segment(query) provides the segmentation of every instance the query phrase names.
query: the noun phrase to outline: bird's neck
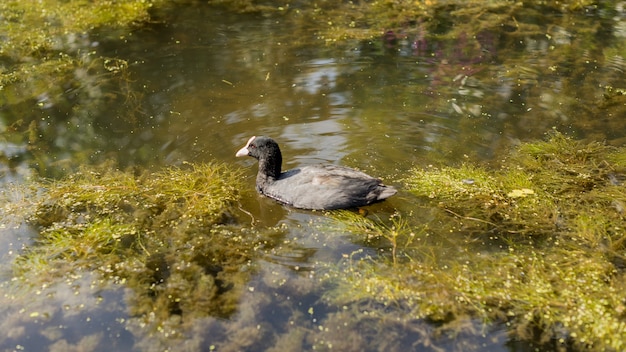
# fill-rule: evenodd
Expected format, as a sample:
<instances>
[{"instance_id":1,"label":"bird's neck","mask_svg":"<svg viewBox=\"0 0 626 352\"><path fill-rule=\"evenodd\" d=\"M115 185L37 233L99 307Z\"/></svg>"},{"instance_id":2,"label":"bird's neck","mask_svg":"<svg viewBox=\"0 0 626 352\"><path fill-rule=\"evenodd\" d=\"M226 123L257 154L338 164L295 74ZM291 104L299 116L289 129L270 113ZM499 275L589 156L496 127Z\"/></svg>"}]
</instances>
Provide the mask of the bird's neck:
<instances>
[{"instance_id":1,"label":"bird's neck","mask_svg":"<svg viewBox=\"0 0 626 352\"><path fill-rule=\"evenodd\" d=\"M259 172L257 176L257 180L261 179L262 180L267 180L272 181L277 179L280 177L281 171L282 158L280 154L275 155L271 158L261 158L259 161Z\"/></svg>"}]
</instances>

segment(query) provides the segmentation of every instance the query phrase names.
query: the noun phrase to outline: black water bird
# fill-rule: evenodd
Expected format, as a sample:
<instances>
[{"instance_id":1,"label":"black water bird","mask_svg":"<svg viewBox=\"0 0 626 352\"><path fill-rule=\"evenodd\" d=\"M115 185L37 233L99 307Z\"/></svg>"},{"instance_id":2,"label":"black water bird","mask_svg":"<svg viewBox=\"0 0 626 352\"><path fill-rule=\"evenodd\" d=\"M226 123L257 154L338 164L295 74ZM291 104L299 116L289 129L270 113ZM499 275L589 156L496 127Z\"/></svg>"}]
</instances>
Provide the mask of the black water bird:
<instances>
[{"instance_id":1,"label":"black water bird","mask_svg":"<svg viewBox=\"0 0 626 352\"><path fill-rule=\"evenodd\" d=\"M249 156L256 158L259 162L259 168L256 180L256 188L259 193L285 204L296 208L325 210L354 208L378 202L390 197L398 192L394 187L384 185L380 180L359 171L346 167L324 164L305 166L287 171L281 172L282 157L279 146L273 139L263 136L253 136L248 140L247 144L236 153L236 157Z\"/></svg>"}]
</instances>

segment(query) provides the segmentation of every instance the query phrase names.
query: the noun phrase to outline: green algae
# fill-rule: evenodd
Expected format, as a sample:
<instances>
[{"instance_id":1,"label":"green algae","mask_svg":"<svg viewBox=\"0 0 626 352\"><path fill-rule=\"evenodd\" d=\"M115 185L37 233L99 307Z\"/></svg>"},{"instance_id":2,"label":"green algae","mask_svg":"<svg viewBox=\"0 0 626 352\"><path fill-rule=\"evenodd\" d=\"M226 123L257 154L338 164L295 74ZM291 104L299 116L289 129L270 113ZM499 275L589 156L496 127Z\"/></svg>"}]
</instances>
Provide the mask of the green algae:
<instances>
[{"instance_id":1,"label":"green algae","mask_svg":"<svg viewBox=\"0 0 626 352\"><path fill-rule=\"evenodd\" d=\"M558 140L522 145L520 155L509 157L520 164L503 169L506 178L479 167L415 169L415 174L429 178L432 185L429 193L419 193L421 201L438 205L424 226L411 215L396 216L387 222L358 219L354 233L367 233L372 239L368 244L374 246L385 243L383 253L393 265L371 259L370 266L352 257L348 278L357 286L369 278L367 289L376 292L380 287L385 304L394 307L415 304L419 310L400 315L398 327L416 317L424 317L452 326L469 314L487 321L505 321L513 337L530 338L540 326L541 337L594 348L619 346L620 332L618 314L623 317L624 307L617 294L610 301L588 292L578 282L605 288L604 279L621 289L615 280L623 267L623 236L619 235L624 206L620 172L616 165L623 165L624 152L604 153L610 149L601 144L579 144L571 150L572 141L565 139L559 147ZM127 190L134 193L142 179L127 175L120 180L102 178L120 189L106 189L106 199L94 199L93 191L102 187L101 171L92 175L95 183L75 193L87 195L56 206L47 203L37 215L51 241L63 240L52 253L60 258L57 262L35 252L24 265L61 278L71 268L62 264L74 260L87 268L90 260L110 254L143 253L135 263L120 264L113 257L114 266L100 268L121 283L133 282L132 287L144 287L136 297L133 313L161 323L170 312L201 315L207 312L227 315L230 309L218 310L209 307L193 312L180 297L191 292L193 297L214 297L213 291L223 291L223 284L215 285L217 276L206 258L187 258L193 263L183 275L159 274L179 262L170 251L165 254L155 249L170 244L166 239L147 247L136 226L123 223L130 213L149 224L153 215L166 228L179 224L180 209L161 210L165 205L156 197L146 197L146 204L154 201L155 207L139 207L137 199L124 198ZM373 5L389 8L382 19L370 20L363 14L334 10L339 20L328 16L338 2L323 2L313 11L315 22L324 25L319 36L329 42L351 38L378 38L382 28L401 27L416 15L398 11L397 2L380 1ZM490 6L486 10L458 11L453 14L474 26L503 26L514 30L512 38L547 34L538 27L520 20L527 13L509 12L501 1L501 10ZM552 61L538 69L511 62L506 64L506 77L525 86L538 86L540 77L550 77L548 68L556 67L558 76L570 65L562 50L556 50L550 56L564 56L559 67ZM339 312L330 316L327 322L348 325L372 335L378 333L370 324L382 320L392 327L390 316L379 312L374 301L368 322L354 321L362 312ZM591 116L602 116L605 109L617 116L623 107L620 81L600 89L606 92L597 106L575 109ZM212 227L192 216L191 225L210 226L210 235L198 239L210 242L237 238L239 230L229 227L229 213L223 213ZM62 225L65 214L85 212L94 208L105 216L78 229L53 229ZM439 9L432 22L442 38L454 38L464 27L448 31L443 14L450 6ZM621 119L593 119L578 117L572 124L610 124L614 130L622 130ZM82 65L79 61L56 61L46 58L44 76L65 71L55 64ZM451 243L443 235L460 237L468 245L443 253L438 245ZM583 56L574 63L584 66L580 60L597 60L579 45L571 48L571 55ZM35 146L41 133L36 124L26 122L28 139ZM20 82L31 73L28 66L20 66L8 83ZM549 112L564 118L562 99L556 99ZM565 163L560 174L542 173L546 163L553 166ZM107 59L95 59L90 66L111 71ZM602 253L610 262L587 257L589 248ZM95 246L79 246L73 236L85 236ZM590 69L577 68L578 75L603 78ZM345 302L371 299L370 293L344 298ZM576 209L593 205L600 210L579 214ZM71 224L85 221L81 215L69 215ZM611 318L591 327L592 320L605 315ZM344 341L346 349L351 343L340 331L336 341ZM562 249L551 254L543 250L549 244ZM588 86L573 84L571 88L589 93ZM153 319L147 312L166 306ZM560 148L571 151L568 157L560 156ZM420 184L407 180L408 187L420 188ZM119 60L119 73L129 65ZM585 268L583 273L570 269L574 265ZM591 165L581 164L580 156L591 161ZM136 277L128 273L135 270L145 273ZM192 277L200 283L195 287L187 277ZM565 307L576 313L564 316ZM561 202L560 196L571 198L571 202ZM463 144L455 140L451 150ZM192 235L179 238L193 242ZM181 197L183 204L194 197ZM43 90L33 88L33 97ZM608 221L605 212L614 209ZM155 291L158 295L159 304L154 304ZM552 93L541 89L542 97ZM476 259L472 250L484 256ZM422 11L421 3L412 10ZM546 114L536 113L538 121ZM157 285L164 277L168 283ZM49 161L42 159L39 164L46 165ZM174 246L184 252L179 242ZM43 275L33 280L47 280ZM605 185L597 190L596 182ZM210 247L201 249L212 254ZM605 343L596 341L606 336Z\"/></svg>"},{"instance_id":2,"label":"green algae","mask_svg":"<svg viewBox=\"0 0 626 352\"><path fill-rule=\"evenodd\" d=\"M536 19L549 12L578 13L597 10L598 6L595 2L586 0L576 1L553 1L536 4L529 2L513 2L503 0L483 1L432 1L420 2L400 0L385 0L381 1L350 1L346 2L320 1L308 6L300 4L293 6L279 6L282 10L294 12L303 19L320 24L318 32L319 38L328 43L333 43L351 39L366 39L379 38L386 29L401 30L407 33L426 28L441 38L455 39L468 33L479 33L484 30L496 28L507 28L518 37L533 35L544 35L542 28L536 23ZM255 9L255 0L240 1L240 7L249 11ZM267 8L259 7L259 11Z\"/></svg>"},{"instance_id":3,"label":"green algae","mask_svg":"<svg viewBox=\"0 0 626 352\"><path fill-rule=\"evenodd\" d=\"M89 66L94 51L89 40L83 40L87 33L106 28L119 29L128 28L149 20L149 10L155 2L134 0L120 1L103 1L95 2L46 0L38 2L5 1L0 4L0 11L3 19L0 23L0 31L3 35L3 43L0 49L0 59L11 66L3 66L0 75L0 90L7 90L12 85L21 84L23 88L25 82L31 82L33 95L41 94L47 87L36 85L50 80L43 77L54 78L64 75L81 67ZM3 103L14 103L3 99Z\"/></svg>"},{"instance_id":4,"label":"green algae","mask_svg":"<svg viewBox=\"0 0 626 352\"><path fill-rule=\"evenodd\" d=\"M22 287L45 288L64 281L71 282L83 272L92 272L99 278L102 285L121 285L133 291L127 300L129 315L142 320L144 325L158 330L175 316L184 316L189 325L198 317L227 317L235 311L244 284L254 271L253 260L258 249L269 244L261 233L238 225L235 215L238 211L240 172L221 164L209 163L168 169L160 172L135 175L131 172L122 172L108 165L97 168L85 168L60 180L34 185L39 194L9 212L14 216L26 214L30 225L40 229L34 243L17 256L13 264L14 283L19 283ZM180 333L181 329L173 329L173 334Z\"/></svg>"},{"instance_id":5,"label":"green algae","mask_svg":"<svg viewBox=\"0 0 626 352\"><path fill-rule=\"evenodd\" d=\"M129 63L122 58L108 57L100 53L100 44L109 41L123 41L133 30L151 20L150 11L160 1L127 0L123 1L101 1L95 2L46 0L42 1L3 1L0 5L0 34L2 41L0 48L0 104L4 107L0 129L2 142L25 146L25 150L17 154L2 152L0 156L10 163L28 162L30 167L47 176L59 176L63 174L52 167L56 162L59 169L64 167L51 150L49 142L55 140L65 152L71 149L72 145L83 144L83 152L75 151L73 156L86 162L92 150L86 147L89 141L98 141L98 135L94 128L94 113L113 103L124 104L128 112L126 118L130 120L132 111L137 110L136 92L127 84L130 80ZM65 127L59 128L58 117L63 117Z\"/></svg>"},{"instance_id":6,"label":"green algae","mask_svg":"<svg viewBox=\"0 0 626 352\"><path fill-rule=\"evenodd\" d=\"M502 160L501 168L494 170L472 166L414 169L405 181L410 192L437 207L438 211L427 216L403 215L409 224L396 239L388 221L360 217L354 214L338 216L339 221L350 230L384 238L394 248L392 240L406 245L397 247L393 260L388 256L362 258L361 254L346 258L335 277L340 288L326 295L332 303L348 305L352 302L379 302L408 323L412 319L425 319L441 324L441 329L449 331L469 317L483 321L484 325L504 324L510 338L535 341L541 344L579 349L622 350L626 344L625 293L626 226L622 205L626 200L622 182L626 171L623 155L626 150L597 143L583 143L555 133L546 141L522 144Z\"/></svg>"}]
</instances>

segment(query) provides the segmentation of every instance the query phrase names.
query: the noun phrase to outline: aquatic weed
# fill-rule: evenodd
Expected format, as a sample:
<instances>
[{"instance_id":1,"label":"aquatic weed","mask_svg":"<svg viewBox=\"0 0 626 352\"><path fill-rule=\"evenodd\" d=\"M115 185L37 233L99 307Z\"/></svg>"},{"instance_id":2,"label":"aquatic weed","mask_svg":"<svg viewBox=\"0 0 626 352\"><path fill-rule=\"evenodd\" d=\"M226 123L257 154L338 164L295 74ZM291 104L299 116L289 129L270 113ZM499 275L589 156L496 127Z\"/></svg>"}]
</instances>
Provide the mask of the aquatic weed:
<instances>
[{"instance_id":1,"label":"aquatic weed","mask_svg":"<svg viewBox=\"0 0 626 352\"><path fill-rule=\"evenodd\" d=\"M243 284L252 272L251 262L257 248L268 244L256 231L239 226L235 216L240 195L240 172L222 164L210 163L172 168L154 173L137 173L121 171L108 164L99 168L85 167L63 179L38 184L44 196L32 200L29 222L41 231L35 242L16 258L12 269L17 282L38 287L63 280L71 280L73 274L84 271L94 271L104 279L102 283L123 285L134 291L127 302L132 316L140 317L148 326L159 327L175 315L183 315L190 318L205 316L227 316L235 310Z\"/></svg>"},{"instance_id":2,"label":"aquatic weed","mask_svg":"<svg viewBox=\"0 0 626 352\"><path fill-rule=\"evenodd\" d=\"M437 241L411 241L414 245L398 248L403 259L400 263L380 257L346 256L333 277L340 287L326 294L327 299L339 305L357 301L379 302L386 307L396 307L390 314L407 314L405 319L427 319L451 327L470 316L480 319L486 326L505 323L510 337L577 349L622 350L626 341L625 303L623 294L625 287L625 221L621 204L626 201L622 183L626 169L621 156L626 150L597 143L584 143L553 132L548 140L520 145L505 158L500 169L492 170L472 166L414 169L406 184L411 193L430 200L439 210L439 215L432 218L403 215L416 233L429 234L431 238L446 238L455 245L443 246ZM385 221L344 217L338 219L354 230L372 236L389 237L389 228ZM412 232L404 231L402 237Z\"/></svg>"},{"instance_id":3,"label":"aquatic weed","mask_svg":"<svg viewBox=\"0 0 626 352\"><path fill-rule=\"evenodd\" d=\"M387 221L382 221L379 217L370 218L362 216L361 214L346 210L343 210L330 213L334 220L341 224L341 229L350 233L358 234L360 239L371 245L382 239L389 245L389 256L395 266L398 262L399 252L414 245L414 241L419 235L414 232L418 230L411 226L407 220L398 213L392 214Z\"/></svg>"}]
</instances>

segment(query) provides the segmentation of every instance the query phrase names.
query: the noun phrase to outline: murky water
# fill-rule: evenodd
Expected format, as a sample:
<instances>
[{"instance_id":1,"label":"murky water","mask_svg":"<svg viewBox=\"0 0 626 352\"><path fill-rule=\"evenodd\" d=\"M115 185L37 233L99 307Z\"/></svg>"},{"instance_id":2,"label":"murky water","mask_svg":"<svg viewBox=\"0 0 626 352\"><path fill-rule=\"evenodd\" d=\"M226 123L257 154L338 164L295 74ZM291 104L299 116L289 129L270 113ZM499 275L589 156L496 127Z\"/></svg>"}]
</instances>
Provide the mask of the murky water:
<instances>
[{"instance_id":1,"label":"murky water","mask_svg":"<svg viewBox=\"0 0 626 352\"><path fill-rule=\"evenodd\" d=\"M2 350L65 350L69 348L92 350L197 350L296 350L314 347L341 350L363 347L363 342L343 340L341 329L320 324L326 315L368 311L366 307L327 307L321 298L325 290L317 286L318 269L354 253L375 255L378 249L367 247L350 235L330 230L325 214L288 209L253 193L256 164L252 159L236 159L234 154L252 135L268 135L278 140L283 151L284 168L323 162L356 167L401 188L398 196L368 209L384 217L396 211L410 212L415 201L402 188L401 178L412 166L490 161L519 141L541 138L554 127L566 133L602 138L618 144L626 133L617 122L598 123L577 118L577 110L603 94L600 88L595 96L567 95L576 84L550 55L550 45L574 45L566 34L559 43L544 37L504 38L505 34L487 32L454 40L420 41L417 29L395 43L353 42L327 47L313 32L292 33L288 21L281 17L231 15L209 7L196 6L179 9L169 15L166 23L132 33L120 42L101 42L97 50L126 59L131 68L129 83L138 93L123 104L118 98L104 113L94 112L91 129L96 138L72 148L87 154L86 160L96 161L112 158L122 165L140 165L155 169L186 162L221 161L243 167L249 192L243 202L241 217L260 227L285 227L280 244L261 257L259 273L244 285L240 306L232 317L211 317L185 322L185 331L177 331L177 321L167 319L157 331L143 332L142 322L127 311L128 289L121 283L104 285L90 272L78 272L70 283L55 283L36 292L13 292L33 296L23 307L2 308L6 338L0 339ZM399 336L389 351L411 346L417 350L430 350L427 337L433 328L422 321L409 326L398 326ZM519 350L526 348L509 341L497 326L479 339L473 333L467 340L493 351ZM25 226L11 237L3 237L3 261L9 261L33 235ZM593 54L574 47L596 64L586 72L603 84L623 82L609 66L595 60ZM462 349L464 335L440 340L440 348ZM538 67L556 65L553 77L540 76ZM307 331L319 331L315 341L304 338ZM58 159L75 157L67 149ZM353 339L359 332L353 330L345 335ZM266 335L274 340L258 343ZM55 118L53 108L46 114Z\"/></svg>"}]
</instances>

